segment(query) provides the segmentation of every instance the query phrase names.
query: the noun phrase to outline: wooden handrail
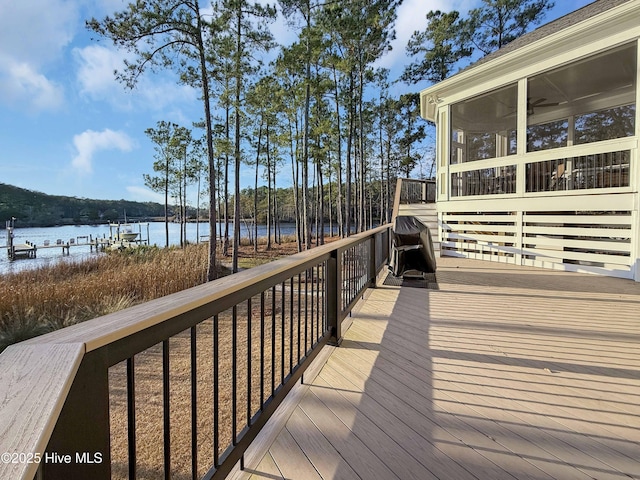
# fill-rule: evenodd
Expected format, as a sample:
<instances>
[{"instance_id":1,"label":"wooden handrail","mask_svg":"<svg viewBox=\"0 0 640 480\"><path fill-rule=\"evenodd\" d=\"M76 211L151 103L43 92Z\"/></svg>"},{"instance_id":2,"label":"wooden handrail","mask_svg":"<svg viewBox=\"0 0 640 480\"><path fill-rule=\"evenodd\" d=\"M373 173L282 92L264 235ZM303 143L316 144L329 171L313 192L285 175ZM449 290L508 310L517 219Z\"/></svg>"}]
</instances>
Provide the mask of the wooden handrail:
<instances>
[{"instance_id":1,"label":"wooden handrail","mask_svg":"<svg viewBox=\"0 0 640 480\"><path fill-rule=\"evenodd\" d=\"M29 345L23 343L10 346L0 355L0 453L3 457L0 461L0 478L22 479L33 479L54 427L84 355L84 345L80 343L43 344Z\"/></svg>"},{"instance_id":2,"label":"wooden handrail","mask_svg":"<svg viewBox=\"0 0 640 480\"><path fill-rule=\"evenodd\" d=\"M99 358L100 368L111 366L141 350L157 343L157 335L171 336L201 321L201 316L210 317L309 268L368 239L375 239L376 235L390 229L390 224L334 242L158 299L63 329L8 347L0 356L0 453L32 455L31 463L27 457L16 457L16 463L0 461L0 478L32 479L38 470L38 459L42 459L68 395L74 387L74 381L86 357ZM135 346L127 346L130 339L141 338L151 332L159 331L155 336L134 342ZM82 378L92 375L83 370Z\"/></svg>"}]
</instances>

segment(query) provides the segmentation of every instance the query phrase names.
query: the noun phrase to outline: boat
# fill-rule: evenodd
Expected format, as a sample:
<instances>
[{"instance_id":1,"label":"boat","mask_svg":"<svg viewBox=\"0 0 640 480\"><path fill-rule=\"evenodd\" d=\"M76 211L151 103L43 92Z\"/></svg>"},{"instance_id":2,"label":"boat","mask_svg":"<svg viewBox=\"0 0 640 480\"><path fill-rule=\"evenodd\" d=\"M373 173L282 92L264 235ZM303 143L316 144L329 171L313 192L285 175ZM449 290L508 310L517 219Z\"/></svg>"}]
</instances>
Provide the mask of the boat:
<instances>
[{"instance_id":1,"label":"boat","mask_svg":"<svg viewBox=\"0 0 640 480\"><path fill-rule=\"evenodd\" d=\"M116 237L117 240L126 241L134 241L138 237L139 233L133 231L133 227L129 224L120 224L117 230Z\"/></svg>"},{"instance_id":2,"label":"boat","mask_svg":"<svg viewBox=\"0 0 640 480\"><path fill-rule=\"evenodd\" d=\"M124 223L110 224L110 231L114 226L115 230L115 235L112 235L115 241L126 242L131 242L135 241L139 234L139 233L133 231L133 228L131 224L127 222L126 210L124 210Z\"/></svg>"},{"instance_id":3,"label":"boat","mask_svg":"<svg viewBox=\"0 0 640 480\"><path fill-rule=\"evenodd\" d=\"M139 233L133 231L133 226L128 223L109 223L110 231L110 237L113 241L118 242L135 242L139 234Z\"/></svg>"}]
</instances>

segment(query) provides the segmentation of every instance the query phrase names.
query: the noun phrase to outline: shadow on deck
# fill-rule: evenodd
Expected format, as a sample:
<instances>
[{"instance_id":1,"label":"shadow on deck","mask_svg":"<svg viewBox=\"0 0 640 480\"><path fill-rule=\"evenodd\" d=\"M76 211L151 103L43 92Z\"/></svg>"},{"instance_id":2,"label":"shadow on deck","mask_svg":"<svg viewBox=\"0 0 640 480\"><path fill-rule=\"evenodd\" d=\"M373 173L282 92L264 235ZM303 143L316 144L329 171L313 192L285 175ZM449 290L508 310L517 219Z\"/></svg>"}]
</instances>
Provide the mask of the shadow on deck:
<instances>
[{"instance_id":1,"label":"shadow on deck","mask_svg":"<svg viewBox=\"0 0 640 480\"><path fill-rule=\"evenodd\" d=\"M235 473L235 478L300 479L410 479L619 479L640 478L640 406L637 401L640 390L640 284L627 280L460 259L440 258L437 276L439 290L384 286L371 290L353 317L340 348L326 348L314 375L305 374L305 384L293 390L291 404L263 431L246 457L245 471Z\"/></svg>"}]
</instances>

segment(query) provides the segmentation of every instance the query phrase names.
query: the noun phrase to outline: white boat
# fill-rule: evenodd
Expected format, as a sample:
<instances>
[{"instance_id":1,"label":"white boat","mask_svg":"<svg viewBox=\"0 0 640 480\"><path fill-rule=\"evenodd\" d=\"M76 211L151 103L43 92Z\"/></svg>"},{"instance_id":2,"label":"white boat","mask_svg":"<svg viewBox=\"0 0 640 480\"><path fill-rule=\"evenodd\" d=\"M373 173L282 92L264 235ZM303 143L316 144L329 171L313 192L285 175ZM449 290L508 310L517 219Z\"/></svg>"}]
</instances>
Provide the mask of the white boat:
<instances>
[{"instance_id":1,"label":"white boat","mask_svg":"<svg viewBox=\"0 0 640 480\"><path fill-rule=\"evenodd\" d=\"M124 241L128 242L132 242L136 240L139 234L139 233L133 231L133 228L131 224L127 223L120 224L113 223L109 224L110 230L110 237L113 241L120 242Z\"/></svg>"},{"instance_id":2,"label":"white boat","mask_svg":"<svg viewBox=\"0 0 640 480\"><path fill-rule=\"evenodd\" d=\"M139 233L133 231L133 227L129 224L123 224L119 226L116 236L117 240L128 241L134 241L138 237Z\"/></svg>"}]
</instances>

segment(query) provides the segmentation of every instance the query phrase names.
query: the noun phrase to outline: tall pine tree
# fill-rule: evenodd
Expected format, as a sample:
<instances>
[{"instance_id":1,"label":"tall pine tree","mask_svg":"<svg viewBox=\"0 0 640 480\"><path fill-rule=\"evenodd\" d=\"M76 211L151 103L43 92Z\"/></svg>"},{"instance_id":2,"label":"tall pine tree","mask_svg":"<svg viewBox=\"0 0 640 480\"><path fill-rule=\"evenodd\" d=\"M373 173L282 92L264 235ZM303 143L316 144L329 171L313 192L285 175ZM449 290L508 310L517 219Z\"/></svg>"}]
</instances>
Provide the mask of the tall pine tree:
<instances>
[{"instance_id":1,"label":"tall pine tree","mask_svg":"<svg viewBox=\"0 0 640 480\"><path fill-rule=\"evenodd\" d=\"M200 88L203 101L209 169L210 212L209 217L210 230L208 279L211 280L217 277L216 260L216 204L215 171L208 68L205 47L208 31L199 7L198 0L149 0L129 3L125 9L101 20L93 18L87 22L87 27L100 35L113 41L116 46L135 54L134 61L126 62L124 71L117 73L117 77L129 88L133 88L142 74L148 69L161 68L174 68L181 76L182 81L188 77L196 79L194 86ZM196 75L186 75L191 70L195 70Z\"/></svg>"}]
</instances>

